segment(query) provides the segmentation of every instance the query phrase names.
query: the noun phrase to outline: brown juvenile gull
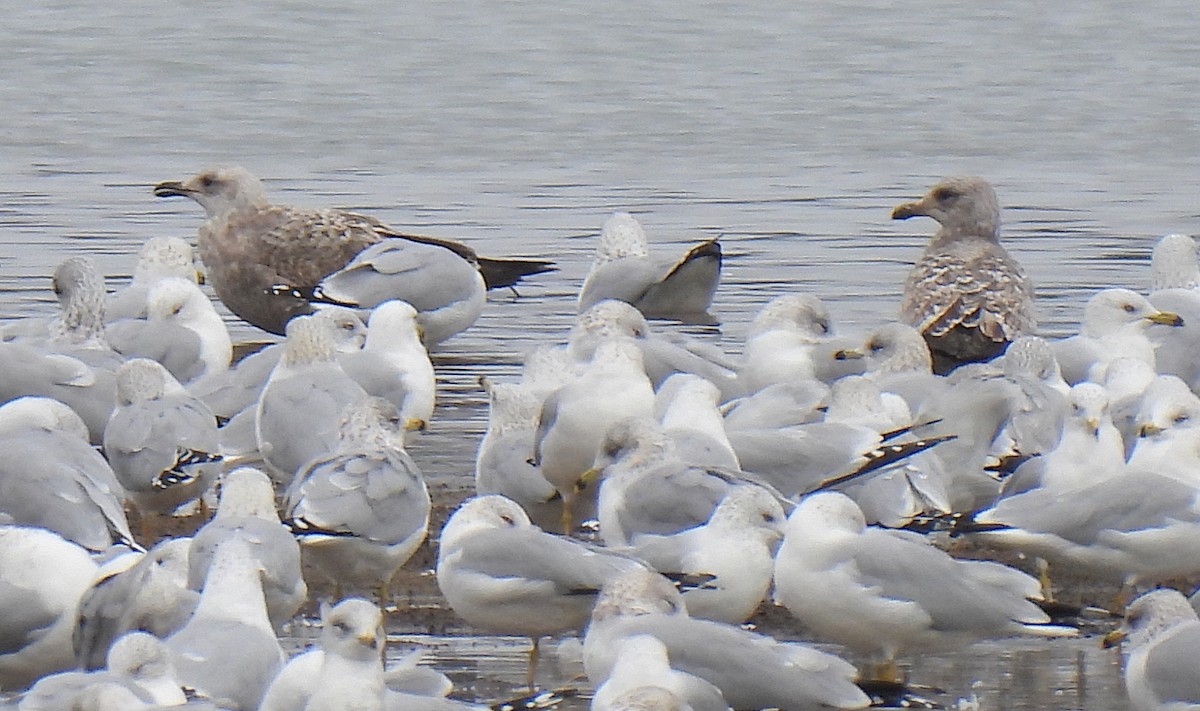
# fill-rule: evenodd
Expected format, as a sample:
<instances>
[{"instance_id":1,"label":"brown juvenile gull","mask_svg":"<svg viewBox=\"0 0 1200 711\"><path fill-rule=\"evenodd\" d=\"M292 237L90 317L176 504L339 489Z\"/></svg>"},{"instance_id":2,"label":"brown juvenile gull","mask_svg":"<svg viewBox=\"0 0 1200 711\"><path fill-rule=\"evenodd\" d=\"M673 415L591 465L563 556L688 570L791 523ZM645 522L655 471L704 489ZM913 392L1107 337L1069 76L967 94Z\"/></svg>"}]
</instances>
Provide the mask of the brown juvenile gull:
<instances>
[{"instance_id":1,"label":"brown juvenile gull","mask_svg":"<svg viewBox=\"0 0 1200 711\"><path fill-rule=\"evenodd\" d=\"M488 289L511 286L525 276L552 270L550 263L538 260L494 259L477 256L471 248L458 242L401 233L372 217L334 209L309 209L269 203L260 180L241 167L222 167L206 170L184 181L161 182L153 189L157 197L186 196L204 206L208 220L198 229L198 250L217 296L234 314L260 328L280 335L291 317L312 312L313 289L327 276L343 268L362 250L390 239L403 240L405 244L441 247L455 254L480 272ZM417 286L404 285L417 277L405 267L386 275L396 284L397 293L383 296L376 302L398 297L413 303L416 299L403 293L407 289L440 291L447 286L439 275L422 272ZM375 303L354 303L363 308L371 308ZM447 297L457 301L461 295Z\"/></svg>"},{"instance_id":2,"label":"brown juvenile gull","mask_svg":"<svg viewBox=\"0 0 1200 711\"><path fill-rule=\"evenodd\" d=\"M938 183L920 200L899 205L891 212L892 219L905 219L920 215L932 217L941 225L906 280L901 307L901 319L920 330L931 348L935 373L944 374L964 363L986 361L1000 355L1016 336L1034 333L1036 325L1033 285L1021 267L999 243L1000 216L997 198L991 184L978 177L951 177Z\"/></svg>"}]
</instances>

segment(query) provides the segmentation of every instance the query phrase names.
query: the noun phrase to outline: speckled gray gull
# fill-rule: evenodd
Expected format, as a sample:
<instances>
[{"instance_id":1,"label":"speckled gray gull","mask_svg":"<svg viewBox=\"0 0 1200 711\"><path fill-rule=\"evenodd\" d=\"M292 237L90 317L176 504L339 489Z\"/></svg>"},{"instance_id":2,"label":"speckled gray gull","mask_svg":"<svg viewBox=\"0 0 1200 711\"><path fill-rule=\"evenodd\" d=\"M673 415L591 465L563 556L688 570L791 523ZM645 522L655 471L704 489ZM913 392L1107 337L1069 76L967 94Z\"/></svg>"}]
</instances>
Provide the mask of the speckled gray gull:
<instances>
[{"instance_id":1,"label":"speckled gray gull","mask_svg":"<svg viewBox=\"0 0 1200 711\"><path fill-rule=\"evenodd\" d=\"M423 475L403 446L402 420L394 404L382 398L374 397L346 407L339 429L339 444L333 454L317 458L302 467L286 492L282 506L286 523L301 542L303 560L343 589L348 586L368 586L382 592L381 601L390 602L389 582L401 566L407 561L426 538L431 504Z\"/></svg>"},{"instance_id":2,"label":"speckled gray gull","mask_svg":"<svg viewBox=\"0 0 1200 711\"><path fill-rule=\"evenodd\" d=\"M1155 362L1154 346L1147 331L1152 327L1180 327L1184 325L1183 319L1173 312L1161 311L1143 296L1128 289L1110 288L1095 292L1085 305L1080 331L1077 335L1052 342L1052 346L1065 380L1071 384L1084 380L1102 382L1108 362L1120 357L1135 357L1153 366Z\"/></svg>"},{"instance_id":3,"label":"speckled gray gull","mask_svg":"<svg viewBox=\"0 0 1200 711\"><path fill-rule=\"evenodd\" d=\"M694 318L706 315L719 283L722 258L718 239L707 240L689 249L684 256L672 264L664 265L651 258L646 234L637 219L625 212L615 212L604 224L598 241L593 265L581 289L577 308L581 312L603 299L617 299L633 305L650 318Z\"/></svg>"},{"instance_id":4,"label":"speckled gray gull","mask_svg":"<svg viewBox=\"0 0 1200 711\"><path fill-rule=\"evenodd\" d=\"M752 320L743 351L737 382L745 393L754 393L770 385L815 379L830 382L845 375L862 372L862 361L832 358L835 351L852 345L849 339L836 337L833 332L832 321L825 304L815 295L803 293L790 293L777 296L761 307Z\"/></svg>"},{"instance_id":5,"label":"speckled gray gull","mask_svg":"<svg viewBox=\"0 0 1200 711\"><path fill-rule=\"evenodd\" d=\"M1105 646L1111 646L1119 642L1123 644L1125 689L1133 711L1183 711L1200 708L1200 620L1184 596L1176 590L1164 588L1147 592L1136 599L1127 607L1124 621L1120 628L1105 637Z\"/></svg>"},{"instance_id":6,"label":"speckled gray gull","mask_svg":"<svg viewBox=\"0 0 1200 711\"><path fill-rule=\"evenodd\" d=\"M536 389L521 383L495 382L482 375L479 382L489 397L488 424L476 454L475 493L503 495L521 505L536 525L543 528L556 528L561 526L562 503L557 491L542 475L539 468L531 459L541 405Z\"/></svg>"},{"instance_id":7,"label":"speckled gray gull","mask_svg":"<svg viewBox=\"0 0 1200 711\"><path fill-rule=\"evenodd\" d=\"M653 411L654 392L644 369L640 350L632 339L619 337L606 340L597 347L587 368L579 377L550 394L543 403L535 441L534 460L540 467L542 474L559 492L563 499L563 531L568 533L588 514L595 490L581 492L578 483L594 462L609 428L624 417L650 417Z\"/></svg>"},{"instance_id":8,"label":"speckled gray gull","mask_svg":"<svg viewBox=\"0 0 1200 711\"><path fill-rule=\"evenodd\" d=\"M186 696L175 674L169 651L159 638L144 632L131 632L118 639L109 651L104 669L90 672L76 671L64 672L42 678L23 695L18 706L18 711L61 711L65 709L90 708L106 687L111 686L128 690L132 696L147 705L177 706L186 702Z\"/></svg>"},{"instance_id":9,"label":"speckled gray gull","mask_svg":"<svg viewBox=\"0 0 1200 711\"><path fill-rule=\"evenodd\" d=\"M321 604L320 647L293 658L277 676L264 695L259 711L339 711L347 709L360 709L364 711L380 711L387 707L383 661L385 636L382 614L376 606L363 599L348 598L333 605Z\"/></svg>"},{"instance_id":10,"label":"speckled gray gull","mask_svg":"<svg viewBox=\"0 0 1200 711\"><path fill-rule=\"evenodd\" d=\"M775 598L820 640L839 643L890 666L899 653L932 649L954 648L985 638L1032 634L1047 636L1073 636L1077 630L1049 625L1050 618L1030 600L1039 596L1039 581L1023 572L989 561L956 560L919 534L868 527L858 506L849 497L837 492L823 492L803 499L787 519L786 533L775 562Z\"/></svg>"},{"instance_id":11,"label":"speckled gray gull","mask_svg":"<svg viewBox=\"0 0 1200 711\"><path fill-rule=\"evenodd\" d=\"M148 238L140 248L129 285L108 296L105 314L106 322L124 319L141 319L146 317L147 294L152 285L163 278L181 278L196 283L202 282L201 273L198 269L193 248L187 241L178 237L167 236Z\"/></svg>"},{"instance_id":12,"label":"speckled gray gull","mask_svg":"<svg viewBox=\"0 0 1200 711\"><path fill-rule=\"evenodd\" d=\"M125 493L108 462L87 443L85 426L76 414L60 402L43 398L22 398L0 406L0 510L6 522L48 528L93 552L102 552L117 544L136 547L123 506Z\"/></svg>"},{"instance_id":13,"label":"speckled gray gull","mask_svg":"<svg viewBox=\"0 0 1200 711\"><path fill-rule=\"evenodd\" d=\"M640 534L632 537L630 549L633 555L665 574L710 575L715 577L703 585L683 592L683 599L691 616L737 624L744 622L754 614L767 596L772 580L774 551L783 534L783 526L786 515L780 502L768 490L752 485L739 485L729 489L705 524L670 535Z\"/></svg>"},{"instance_id":14,"label":"speckled gray gull","mask_svg":"<svg viewBox=\"0 0 1200 711\"><path fill-rule=\"evenodd\" d=\"M325 277L342 268L366 248L389 239L412 241L437 246L453 253L468 264L477 264L489 289L513 285L524 276L547 271L552 266L541 260L509 260L478 257L470 247L453 241L403 234L370 217L335 209L312 209L270 204L259 179L240 167L215 167L181 182L171 181L158 184L153 190L157 197L187 196L204 207L207 219L198 231L197 246L215 293L232 312L260 329L283 334L285 324L294 316L311 312L312 304L295 291L317 286ZM421 274L417 290L436 289L442 276ZM276 286L295 287L276 293Z\"/></svg>"},{"instance_id":15,"label":"speckled gray gull","mask_svg":"<svg viewBox=\"0 0 1200 711\"><path fill-rule=\"evenodd\" d=\"M584 663L589 679L596 684L610 676L621 640L644 633L659 639L666 647L672 668L703 678L718 688L730 706L737 709L776 707L786 711L819 708L866 708L870 699L854 683L855 667L835 656L798 643L783 643L732 625L689 617L679 593L667 578L642 568L625 572L606 584L593 610L584 643Z\"/></svg>"},{"instance_id":16,"label":"speckled gray gull","mask_svg":"<svg viewBox=\"0 0 1200 711\"><path fill-rule=\"evenodd\" d=\"M417 318L417 311L408 303L401 301L386 301L373 309L368 320L365 343L361 350L342 353L336 358L342 369L370 395L383 397L395 405L400 414L406 433L425 429L432 418L435 404L436 384L434 369L420 335L421 331Z\"/></svg>"},{"instance_id":17,"label":"speckled gray gull","mask_svg":"<svg viewBox=\"0 0 1200 711\"><path fill-rule=\"evenodd\" d=\"M117 371L117 406L105 430L103 443L105 455L127 494L144 518L154 514L166 514L204 495L213 484L221 467L220 444L216 418L203 402L188 394L166 368L154 360L136 358L123 363Z\"/></svg>"},{"instance_id":18,"label":"speckled gray gull","mask_svg":"<svg viewBox=\"0 0 1200 711\"><path fill-rule=\"evenodd\" d=\"M257 561L256 568L261 571L261 586L270 623L276 629L282 629L307 599L307 587L301 573L301 554L299 544L279 519L275 506L274 490L268 477L257 469L242 467L226 474L221 482L221 496L215 517L194 535L188 557L188 587L194 590L201 590L218 547L227 539L240 539L246 542Z\"/></svg>"},{"instance_id":19,"label":"speckled gray gull","mask_svg":"<svg viewBox=\"0 0 1200 711\"><path fill-rule=\"evenodd\" d=\"M343 370L337 359L337 344L333 323L309 315L289 321L283 354L266 383L257 404L255 416L256 437L259 451L270 469L273 480L286 489L300 467L315 458L333 451L336 445L338 422L345 405L368 398L368 393Z\"/></svg>"},{"instance_id":20,"label":"speckled gray gull","mask_svg":"<svg viewBox=\"0 0 1200 711\"><path fill-rule=\"evenodd\" d=\"M994 189L986 180L976 177L951 177L938 182L918 201L901 204L891 212L892 219L906 219L916 216L930 216L940 225L906 280L900 311L902 320L918 329L927 340L934 358L934 371L943 374L966 362L986 361L998 356L1018 335L1034 333L1038 328L1033 285L1020 265L1000 244L1000 208Z\"/></svg>"},{"instance_id":21,"label":"speckled gray gull","mask_svg":"<svg viewBox=\"0 0 1200 711\"><path fill-rule=\"evenodd\" d=\"M4 611L0 624L0 687L7 691L23 689L40 677L75 666L71 637L80 598L96 574L97 566L85 549L50 531L40 528L0 524L0 605Z\"/></svg>"},{"instance_id":22,"label":"speckled gray gull","mask_svg":"<svg viewBox=\"0 0 1200 711\"><path fill-rule=\"evenodd\" d=\"M103 339L104 298L105 292L104 282L91 259L84 257L69 257L59 264L52 279L52 286L60 304L59 314L41 321L41 335L0 343L0 403L24 396L52 397L71 406L87 423L91 441L98 445L115 400L115 386L112 373L122 360Z\"/></svg>"},{"instance_id":23,"label":"speckled gray gull","mask_svg":"<svg viewBox=\"0 0 1200 711\"><path fill-rule=\"evenodd\" d=\"M499 633L529 636L532 640L528 681L532 685L536 672L539 638L583 628L602 585L624 570L645 567L635 560L547 533L533 525L523 510L514 502L496 494L468 499L453 513L441 532L436 569L438 587L455 613L473 627Z\"/></svg>"},{"instance_id":24,"label":"speckled gray gull","mask_svg":"<svg viewBox=\"0 0 1200 711\"><path fill-rule=\"evenodd\" d=\"M178 630L193 613L199 594L187 587L189 537L164 539L144 554L132 552L108 562L98 571L95 581L82 596L74 636L74 646L79 665L82 669L95 669L103 666L109 647L122 635L132 630L145 630L163 639Z\"/></svg>"},{"instance_id":25,"label":"speckled gray gull","mask_svg":"<svg viewBox=\"0 0 1200 711\"><path fill-rule=\"evenodd\" d=\"M189 383L228 371L232 357L232 342L226 326L209 299L194 282L176 277L160 279L148 289L146 296L146 318L110 321L104 334L112 348L126 358L145 357L161 363L181 382Z\"/></svg>"},{"instance_id":26,"label":"speckled gray gull","mask_svg":"<svg viewBox=\"0 0 1200 711\"><path fill-rule=\"evenodd\" d=\"M262 564L247 541L240 537L230 536L221 541L214 552L195 611L185 626L169 637L166 641L180 680L203 697L237 711L252 711L258 707L268 685L283 666L285 658L268 615L263 593Z\"/></svg>"},{"instance_id":27,"label":"speckled gray gull","mask_svg":"<svg viewBox=\"0 0 1200 711\"><path fill-rule=\"evenodd\" d=\"M628 693L648 686L661 689L681 704L696 711L723 711L729 707L718 688L701 678L671 668L666 645L651 635L633 635L620 640L609 676L596 687L591 706L593 711L610 711L621 707L620 697Z\"/></svg>"}]
</instances>

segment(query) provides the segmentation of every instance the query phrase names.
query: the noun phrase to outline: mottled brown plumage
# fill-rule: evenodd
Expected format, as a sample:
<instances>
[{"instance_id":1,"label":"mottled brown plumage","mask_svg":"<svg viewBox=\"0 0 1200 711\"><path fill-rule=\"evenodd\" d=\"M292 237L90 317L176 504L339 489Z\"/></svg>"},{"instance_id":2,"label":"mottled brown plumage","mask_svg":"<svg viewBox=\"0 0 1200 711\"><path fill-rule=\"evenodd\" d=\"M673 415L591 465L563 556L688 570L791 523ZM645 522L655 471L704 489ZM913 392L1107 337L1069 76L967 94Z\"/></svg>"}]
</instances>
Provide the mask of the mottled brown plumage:
<instances>
[{"instance_id":1,"label":"mottled brown plumage","mask_svg":"<svg viewBox=\"0 0 1200 711\"><path fill-rule=\"evenodd\" d=\"M207 169L183 182L171 181L158 184L153 191L159 197L186 196L204 206L208 218L198 231L197 247L215 293L232 312L255 326L274 333L283 333L287 320L312 311L309 302L302 296L305 287L314 287L326 276L342 268L363 249L389 238L432 244L450 250L481 271L489 288L513 285L521 276L553 270L551 263L538 260L497 260L478 257L469 246L447 240L404 234L371 217L334 209L312 209L270 204L259 180L241 167Z\"/></svg>"},{"instance_id":2,"label":"mottled brown plumage","mask_svg":"<svg viewBox=\"0 0 1200 711\"><path fill-rule=\"evenodd\" d=\"M999 208L994 191L984 179L973 177L955 177L938 182L921 200L900 205L891 213L894 220L921 215L932 217L941 225L906 280L901 306L901 319L922 332L934 358L934 371L945 374L963 363L989 360L1002 353L1014 338L1037 331L1033 287L1022 268L999 243Z\"/></svg>"}]
</instances>

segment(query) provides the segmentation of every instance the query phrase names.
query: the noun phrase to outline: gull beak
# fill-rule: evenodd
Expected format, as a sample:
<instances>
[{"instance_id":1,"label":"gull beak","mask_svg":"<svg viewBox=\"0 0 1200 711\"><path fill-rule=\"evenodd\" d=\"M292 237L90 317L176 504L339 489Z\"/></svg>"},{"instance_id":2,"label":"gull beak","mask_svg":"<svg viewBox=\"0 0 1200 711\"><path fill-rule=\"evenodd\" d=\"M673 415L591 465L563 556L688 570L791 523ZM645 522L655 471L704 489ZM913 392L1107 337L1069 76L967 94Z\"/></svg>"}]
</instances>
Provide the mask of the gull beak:
<instances>
[{"instance_id":1,"label":"gull beak","mask_svg":"<svg viewBox=\"0 0 1200 711\"><path fill-rule=\"evenodd\" d=\"M1119 645L1128 637L1127 633L1119 629L1110 632L1102 638L1101 647L1104 649L1108 649Z\"/></svg>"},{"instance_id":2,"label":"gull beak","mask_svg":"<svg viewBox=\"0 0 1200 711\"><path fill-rule=\"evenodd\" d=\"M840 349L833 354L834 359L840 361L861 359L865 357L865 353L859 349Z\"/></svg>"},{"instance_id":3,"label":"gull beak","mask_svg":"<svg viewBox=\"0 0 1200 711\"><path fill-rule=\"evenodd\" d=\"M180 181L167 181L157 184L153 189L153 194L157 197L163 198L168 197L182 196L186 197L190 195L192 191L187 188Z\"/></svg>"},{"instance_id":4,"label":"gull beak","mask_svg":"<svg viewBox=\"0 0 1200 711\"><path fill-rule=\"evenodd\" d=\"M577 481L574 488L576 493L582 492L591 486L597 483L601 478L603 472L603 468L592 467L581 475Z\"/></svg>"},{"instance_id":5,"label":"gull beak","mask_svg":"<svg viewBox=\"0 0 1200 711\"><path fill-rule=\"evenodd\" d=\"M1157 435L1163 432L1165 429L1152 423L1148 423L1141 425L1138 429L1138 437L1149 437Z\"/></svg>"},{"instance_id":6,"label":"gull beak","mask_svg":"<svg viewBox=\"0 0 1200 711\"><path fill-rule=\"evenodd\" d=\"M364 646L371 648L375 648L377 641L377 637L375 631L373 630L369 632L363 632L356 636L356 641Z\"/></svg>"},{"instance_id":7,"label":"gull beak","mask_svg":"<svg viewBox=\"0 0 1200 711\"><path fill-rule=\"evenodd\" d=\"M1160 311L1145 317L1145 319L1155 324L1165 325L1173 327L1180 327L1184 325L1184 321L1179 315L1172 312Z\"/></svg>"},{"instance_id":8,"label":"gull beak","mask_svg":"<svg viewBox=\"0 0 1200 711\"><path fill-rule=\"evenodd\" d=\"M1099 432L1100 422L1098 418L1086 418L1085 425L1087 430L1093 437L1098 438L1099 436Z\"/></svg>"},{"instance_id":9,"label":"gull beak","mask_svg":"<svg viewBox=\"0 0 1200 711\"><path fill-rule=\"evenodd\" d=\"M404 420L402 427L405 432L424 431L427 427L427 423L425 420L417 418L409 418Z\"/></svg>"},{"instance_id":10,"label":"gull beak","mask_svg":"<svg viewBox=\"0 0 1200 711\"><path fill-rule=\"evenodd\" d=\"M195 269L195 280L198 285L206 285L206 275L204 271L200 269Z\"/></svg>"},{"instance_id":11,"label":"gull beak","mask_svg":"<svg viewBox=\"0 0 1200 711\"><path fill-rule=\"evenodd\" d=\"M903 203L894 208L891 214L891 219L896 220L904 220L916 216L928 216L924 200L920 201Z\"/></svg>"}]
</instances>

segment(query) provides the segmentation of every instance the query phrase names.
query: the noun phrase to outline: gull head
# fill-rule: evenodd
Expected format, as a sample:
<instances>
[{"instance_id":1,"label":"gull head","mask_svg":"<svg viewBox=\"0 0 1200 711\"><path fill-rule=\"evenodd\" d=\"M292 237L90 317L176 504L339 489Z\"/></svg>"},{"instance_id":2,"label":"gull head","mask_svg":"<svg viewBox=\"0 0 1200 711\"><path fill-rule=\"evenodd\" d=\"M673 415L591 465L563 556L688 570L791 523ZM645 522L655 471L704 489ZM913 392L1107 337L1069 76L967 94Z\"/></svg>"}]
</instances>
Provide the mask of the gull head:
<instances>
[{"instance_id":1,"label":"gull head","mask_svg":"<svg viewBox=\"0 0 1200 711\"><path fill-rule=\"evenodd\" d=\"M919 200L898 205L891 213L892 219L901 220L916 216L927 216L936 220L942 227L937 236L943 240L950 241L959 237L985 238L994 241L998 241L1000 225L999 205L994 189L984 178L970 176L946 178L935 185Z\"/></svg>"},{"instance_id":2,"label":"gull head","mask_svg":"<svg viewBox=\"0 0 1200 711\"><path fill-rule=\"evenodd\" d=\"M207 169L183 181L169 181L160 183L152 189L156 197L189 197L201 205L210 219L220 218L238 210L267 207L268 203L261 181L242 167L218 167Z\"/></svg>"}]
</instances>

